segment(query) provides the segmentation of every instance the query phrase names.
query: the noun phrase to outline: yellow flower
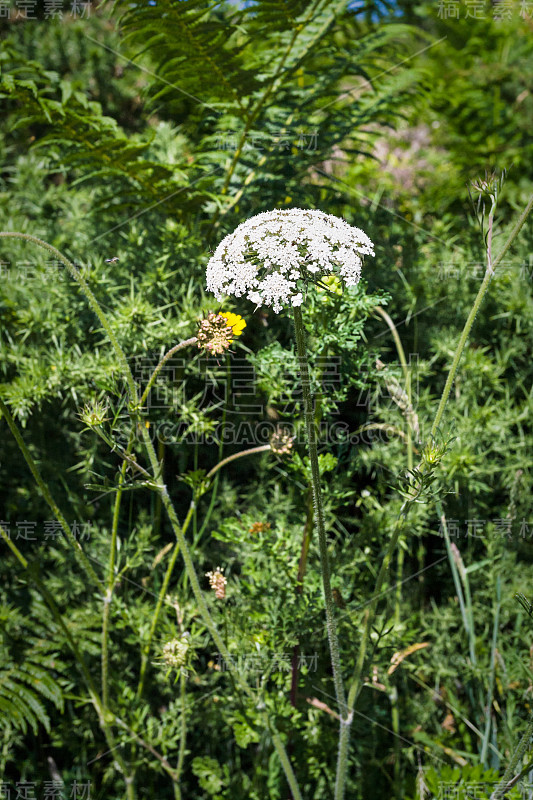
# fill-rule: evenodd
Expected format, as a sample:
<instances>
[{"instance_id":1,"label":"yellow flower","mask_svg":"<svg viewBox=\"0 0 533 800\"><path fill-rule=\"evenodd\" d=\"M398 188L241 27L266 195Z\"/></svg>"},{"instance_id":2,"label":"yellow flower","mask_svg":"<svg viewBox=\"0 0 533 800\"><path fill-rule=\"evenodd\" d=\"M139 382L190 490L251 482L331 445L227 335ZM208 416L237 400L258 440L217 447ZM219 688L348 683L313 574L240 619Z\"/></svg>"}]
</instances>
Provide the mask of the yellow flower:
<instances>
[{"instance_id":1,"label":"yellow flower","mask_svg":"<svg viewBox=\"0 0 533 800\"><path fill-rule=\"evenodd\" d=\"M227 320L228 325L232 328L234 336L240 336L243 330L246 326L246 322L242 317L231 312L227 312L219 314Z\"/></svg>"}]
</instances>

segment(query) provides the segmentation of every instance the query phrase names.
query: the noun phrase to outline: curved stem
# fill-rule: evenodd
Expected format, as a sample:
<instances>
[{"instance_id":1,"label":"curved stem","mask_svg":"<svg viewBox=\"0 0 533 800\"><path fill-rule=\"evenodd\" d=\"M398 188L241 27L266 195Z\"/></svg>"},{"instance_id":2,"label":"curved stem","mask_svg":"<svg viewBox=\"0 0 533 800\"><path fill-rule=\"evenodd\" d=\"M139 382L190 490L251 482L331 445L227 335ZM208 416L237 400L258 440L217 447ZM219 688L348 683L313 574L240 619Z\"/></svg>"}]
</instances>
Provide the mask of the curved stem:
<instances>
[{"instance_id":1,"label":"curved stem","mask_svg":"<svg viewBox=\"0 0 533 800\"><path fill-rule=\"evenodd\" d=\"M396 327L392 319L388 314L381 306L377 305L374 310L377 311L384 320L391 331L396 347L402 368L406 384L409 382L409 372L404 350Z\"/></svg>"},{"instance_id":2,"label":"curved stem","mask_svg":"<svg viewBox=\"0 0 533 800\"><path fill-rule=\"evenodd\" d=\"M169 350L162 358L156 367L150 378L146 387L139 401L139 406L143 406L147 398L151 388L157 376L164 365L175 353L184 348L197 342L198 341L196 337L192 337L179 343Z\"/></svg>"},{"instance_id":3,"label":"curved stem","mask_svg":"<svg viewBox=\"0 0 533 800\"><path fill-rule=\"evenodd\" d=\"M217 472L211 491L211 496L208 508L203 520L202 524L197 534L193 540L193 550L199 544L210 520L215 506L220 476ZM224 403L221 425L218 453L219 461L222 461L222 457L224 449L224 432L226 428L227 410L228 404ZM226 396L230 397L231 377L231 363L229 353L226 353ZM186 586L186 574L185 581L184 586Z\"/></svg>"},{"instance_id":4,"label":"curved stem","mask_svg":"<svg viewBox=\"0 0 533 800\"><path fill-rule=\"evenodd\" d=\"M322 578L326 610L326 621L336 697L341 717L341 725L347 713L344 688L341 671L338 639L334 611L334 604L331 588L330 570L320 478L316 433L310 385L310 380L304 326L301 310L297 307L293 308L294 317L294 323L304 401L304 413L306 425L311 472L312 486L316 525L318 534Z\"/></svg>"},{"instance_id":5,"label":"curved stem","mask_svg":"<svg viewBox=\"0 0 533 800\"><path fill-rule=\"evenodd\" d=\"M411 377L402 343L396 327L392 319L384 309L379 305L374 308L385 321L391 331L396 347L398 355L403 371L405 382L405 391L407 398L407 408L412 411ZM395 618L395 622L398 626L400 620L403 577L403 569L405 553L400 540L400 545L398 553L396 580ZM406 437L407 443L407 466L408 470L413 470L413 454L412 417L410 413L406 413L407 431ZM397 692L391 700L394 712L396 714ZM395 760L395 769L398 769L398 762Z\"/></svg>"},{"instance_id":6,"label":"curved stem","mask_svg":"<svg viewBox=\"0 0 533 800\"><path fill-rule=\"evenodd\" d=\"M179 552L179 542L175 543L172 553L158 597L157 603L153 615L147 639L143 647L142 657L139 681L137 692L139 698L142 694L151 645L161 610L167 591L170 580ZM182 527L183 533L185 534L193 514L194 510L194 503L191 503L186 517Z\"/></svg>"},{"instance_id":7,"label":"curved stem","mask_svg":"<svg viewBox=\"0 0 533 800\"><path fill-rule=\"evenodd\" d=\"M145 740L134 730L121 719L113 714L113 720L118 726L122 728L138 743L158 760L164 770L170 775L173 780L176 780L176 772L165 757L163 756L151 745Z\"/></svg>"},{"instance_id":8,"label":"curved stem","mask_svg":"<svg viewBox=\"0 0 533 800\"><path fill-rule=\"evenodd\" d=\"M491 272L487 269L481 285L467 319L459 340L445 385L430 433L430 437L435 437L441 422L445 407L458 369L459 363L471 329L485 294L492 278Z\"/></svg>"},{"instance_id":9,"label":"curved stem","mask_svg":"<svg viewBox=\"0 0 533 800\"><path fill-rule=\"evenodd\" d=\"M154 476L157 481L162 500L177 538L182 554L186 570L202 617L219 651L224 658L238 685L249 696L253 697L254 693L232 665L230 655L210 614L201 590L188 546L166 486L159 481L160 468L154 448L148 432L144 426L140 425L141 433ZM92 292L79 271L60 251L42 240L29 234L10 232L0 232L0 238L12 238L31 242L49 251L66 266L69 272L79 285L86 296L91 307L99 319L111 342L123 371L130 394L130 411L138 422L139 412L139 398L133 375L123 350L110 324ZM280 736L265 713L266 721L272 731L273 743L284 769L287 779L295 800L302 800L300 790ZM128 800L133 787L127 779Z\"/></svg>"},{"instance_id":10,"label":"curved stem","mask_svg":"<svg viewBox=\"0 0 533 800\"><path fill-rule=\"evenodd\" d=\"M206 476L206 480L212 478L222 467L235 460L242 457L267 451L271 449L271 444L259 446L230 455L215 465Z\"/></svg>"},{"instance_id":11,"label":"curved stem","mask_svg":"<svg viewBox=\"0 0 533 800\"><path fill-rule=\"evenodd\" d=\"M431 431L431 435L435 435L439 427L457 370L462 353L472 326L491 279L492 274L515 239L533 207L533 194L524 211L513 228L504 246L495 260L488 263L484 278L462 332L438 407ZM375 591L364 624L363 635L354 677L348 695L348 708L351 716L362 686L362 675L369 636L376 614L377 603L389 563L412 503L406 500L403 504L376 581ZM335 800L343 800L346 773L350 719L347 725L341 727L335 796ZM497 791L506 787L517 760L514 757ZM533 720L528 727L529 739L533 731ZM503 795L494 793L492 800L497 800ZM523 745L526 735L518 747ZM519 757L525 752L524 748Z\"/></svg>"}]
</instances>

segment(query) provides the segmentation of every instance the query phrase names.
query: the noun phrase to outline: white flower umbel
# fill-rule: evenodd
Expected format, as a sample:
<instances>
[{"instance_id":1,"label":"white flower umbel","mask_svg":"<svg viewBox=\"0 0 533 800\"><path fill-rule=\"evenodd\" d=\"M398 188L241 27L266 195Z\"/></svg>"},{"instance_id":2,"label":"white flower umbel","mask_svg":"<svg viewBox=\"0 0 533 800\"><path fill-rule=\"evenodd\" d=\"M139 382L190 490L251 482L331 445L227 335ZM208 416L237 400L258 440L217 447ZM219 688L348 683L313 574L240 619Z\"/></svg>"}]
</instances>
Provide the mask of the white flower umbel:
<instances>
[{"instance_id":1,"label":"white flower umbel","mask_svg":"<svg viewBox=\"0 0 533 800\"><path fill-rule=\"evenodd\" d=\"M373 243L363 231L350 225L343 219L316 210L288 209L260 213L240 225L220 242L207 266L207 288L220 300L224 295L245 296L258 306L270 305L277 314L286 306L299 307L303 301L302 291L308 281L333 273L343 280L347 286L358 284L361 273L362 256L374 254Z\"/></svg>"}]
</instances>

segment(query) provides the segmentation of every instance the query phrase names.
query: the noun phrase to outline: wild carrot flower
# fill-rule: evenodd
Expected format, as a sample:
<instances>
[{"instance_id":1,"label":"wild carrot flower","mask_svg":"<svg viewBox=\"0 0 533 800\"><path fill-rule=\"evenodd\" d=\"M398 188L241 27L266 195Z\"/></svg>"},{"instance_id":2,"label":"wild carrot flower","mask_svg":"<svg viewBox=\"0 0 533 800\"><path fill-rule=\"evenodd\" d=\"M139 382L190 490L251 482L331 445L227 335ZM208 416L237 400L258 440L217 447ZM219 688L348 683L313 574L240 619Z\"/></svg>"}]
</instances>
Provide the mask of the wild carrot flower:
<instances>
[{"instance_id":1,"label":"wild carrot flower","mask_svg":"<svg viewBox=\"0 0 533 800\"><path fill-rule=\"evenodd\" d=\"M358 283L361 273L362 257L366 254L374 255L373 244L365 233L344 220L317 210L290 209L265 212L249 218L221 241L207 265L207 287L220 300L224 294L238 296L244 295L258 306L271 305L277 314L284 306L300 306L303 301L303 292L308 281L333 274L350 286Z\"/></svg>"},{"instance_id":2,"label":"wild carrot flower","mask_svg":"<svg viewBox=\"0 0 533 800\"><path fill-rule=\"evenodd\" d=\"M215 592L216 599L225 599L227 580L222 573L222 570L218 565L213 573L212 571L206 573L206 575L209 579L210 586Z\"/></svg>"}]
</instances>

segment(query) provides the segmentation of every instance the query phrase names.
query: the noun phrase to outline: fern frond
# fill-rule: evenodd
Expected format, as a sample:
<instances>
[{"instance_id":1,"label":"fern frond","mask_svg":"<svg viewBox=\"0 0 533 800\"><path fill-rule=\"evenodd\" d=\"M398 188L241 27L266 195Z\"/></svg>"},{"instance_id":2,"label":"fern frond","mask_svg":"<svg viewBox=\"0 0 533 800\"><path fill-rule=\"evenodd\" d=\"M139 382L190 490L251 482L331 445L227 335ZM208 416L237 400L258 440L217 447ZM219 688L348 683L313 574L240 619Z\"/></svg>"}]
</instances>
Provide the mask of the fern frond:
<instances>
[{"instance_id":1,"label":"fern frond","mask_svg":"<svg viewBox=\"0 0 533 800\"><path fill-rule=\"evenodd\" d=\"M50 644L47 639L35 639L35 629L40 632L39 613L32 622L17 609L8 604L1 604L0 609L0 629L5 643L0 652L0 722L2 726L19 730L25 734L29 728L36 734L40 724L50 732L50 716L46 705L51 702L58 710L63 710L63 691L56 677L58 660L56 654L49 650Z\"/></svg>"},{"instance_id":2,"label":"fern frond","mask_svg":"<svg viewBox=\"0 0 533 800\"><path fill-rule=\"evenodd\" d=\"M2 724L9 724L25 733L29 726L36 734L40 723L49 733L50 729L50 718L42 698L50 701L58 708L62 710L63 706L63 698L62 691L59 685L47 669L35 662L26 660L21 664L10 662L5 663L0 666L0 710L2 710Z\"/></svg>"},{"instance_id":3,"label":"fern frond","mask_svg":"<svg viewBox=\"0 0 533 800\"><path fill-rule=\"evenodd\" d=\"M154 99L167 98L192 101L194 105L207 106L216 111L219 103L230 103L243 111L243 96L251 91L256 82L252 71L245 67L241 57L237 26L227 10L223 13L219 12L220 3L206 3L201 0L159 0L156 6L118 2L114 7L125 10L120 21L121 27L125 34L125 42L142 48L137 55L148 53L155 62L160 84Z\"/></svg>"}]
</instances>

